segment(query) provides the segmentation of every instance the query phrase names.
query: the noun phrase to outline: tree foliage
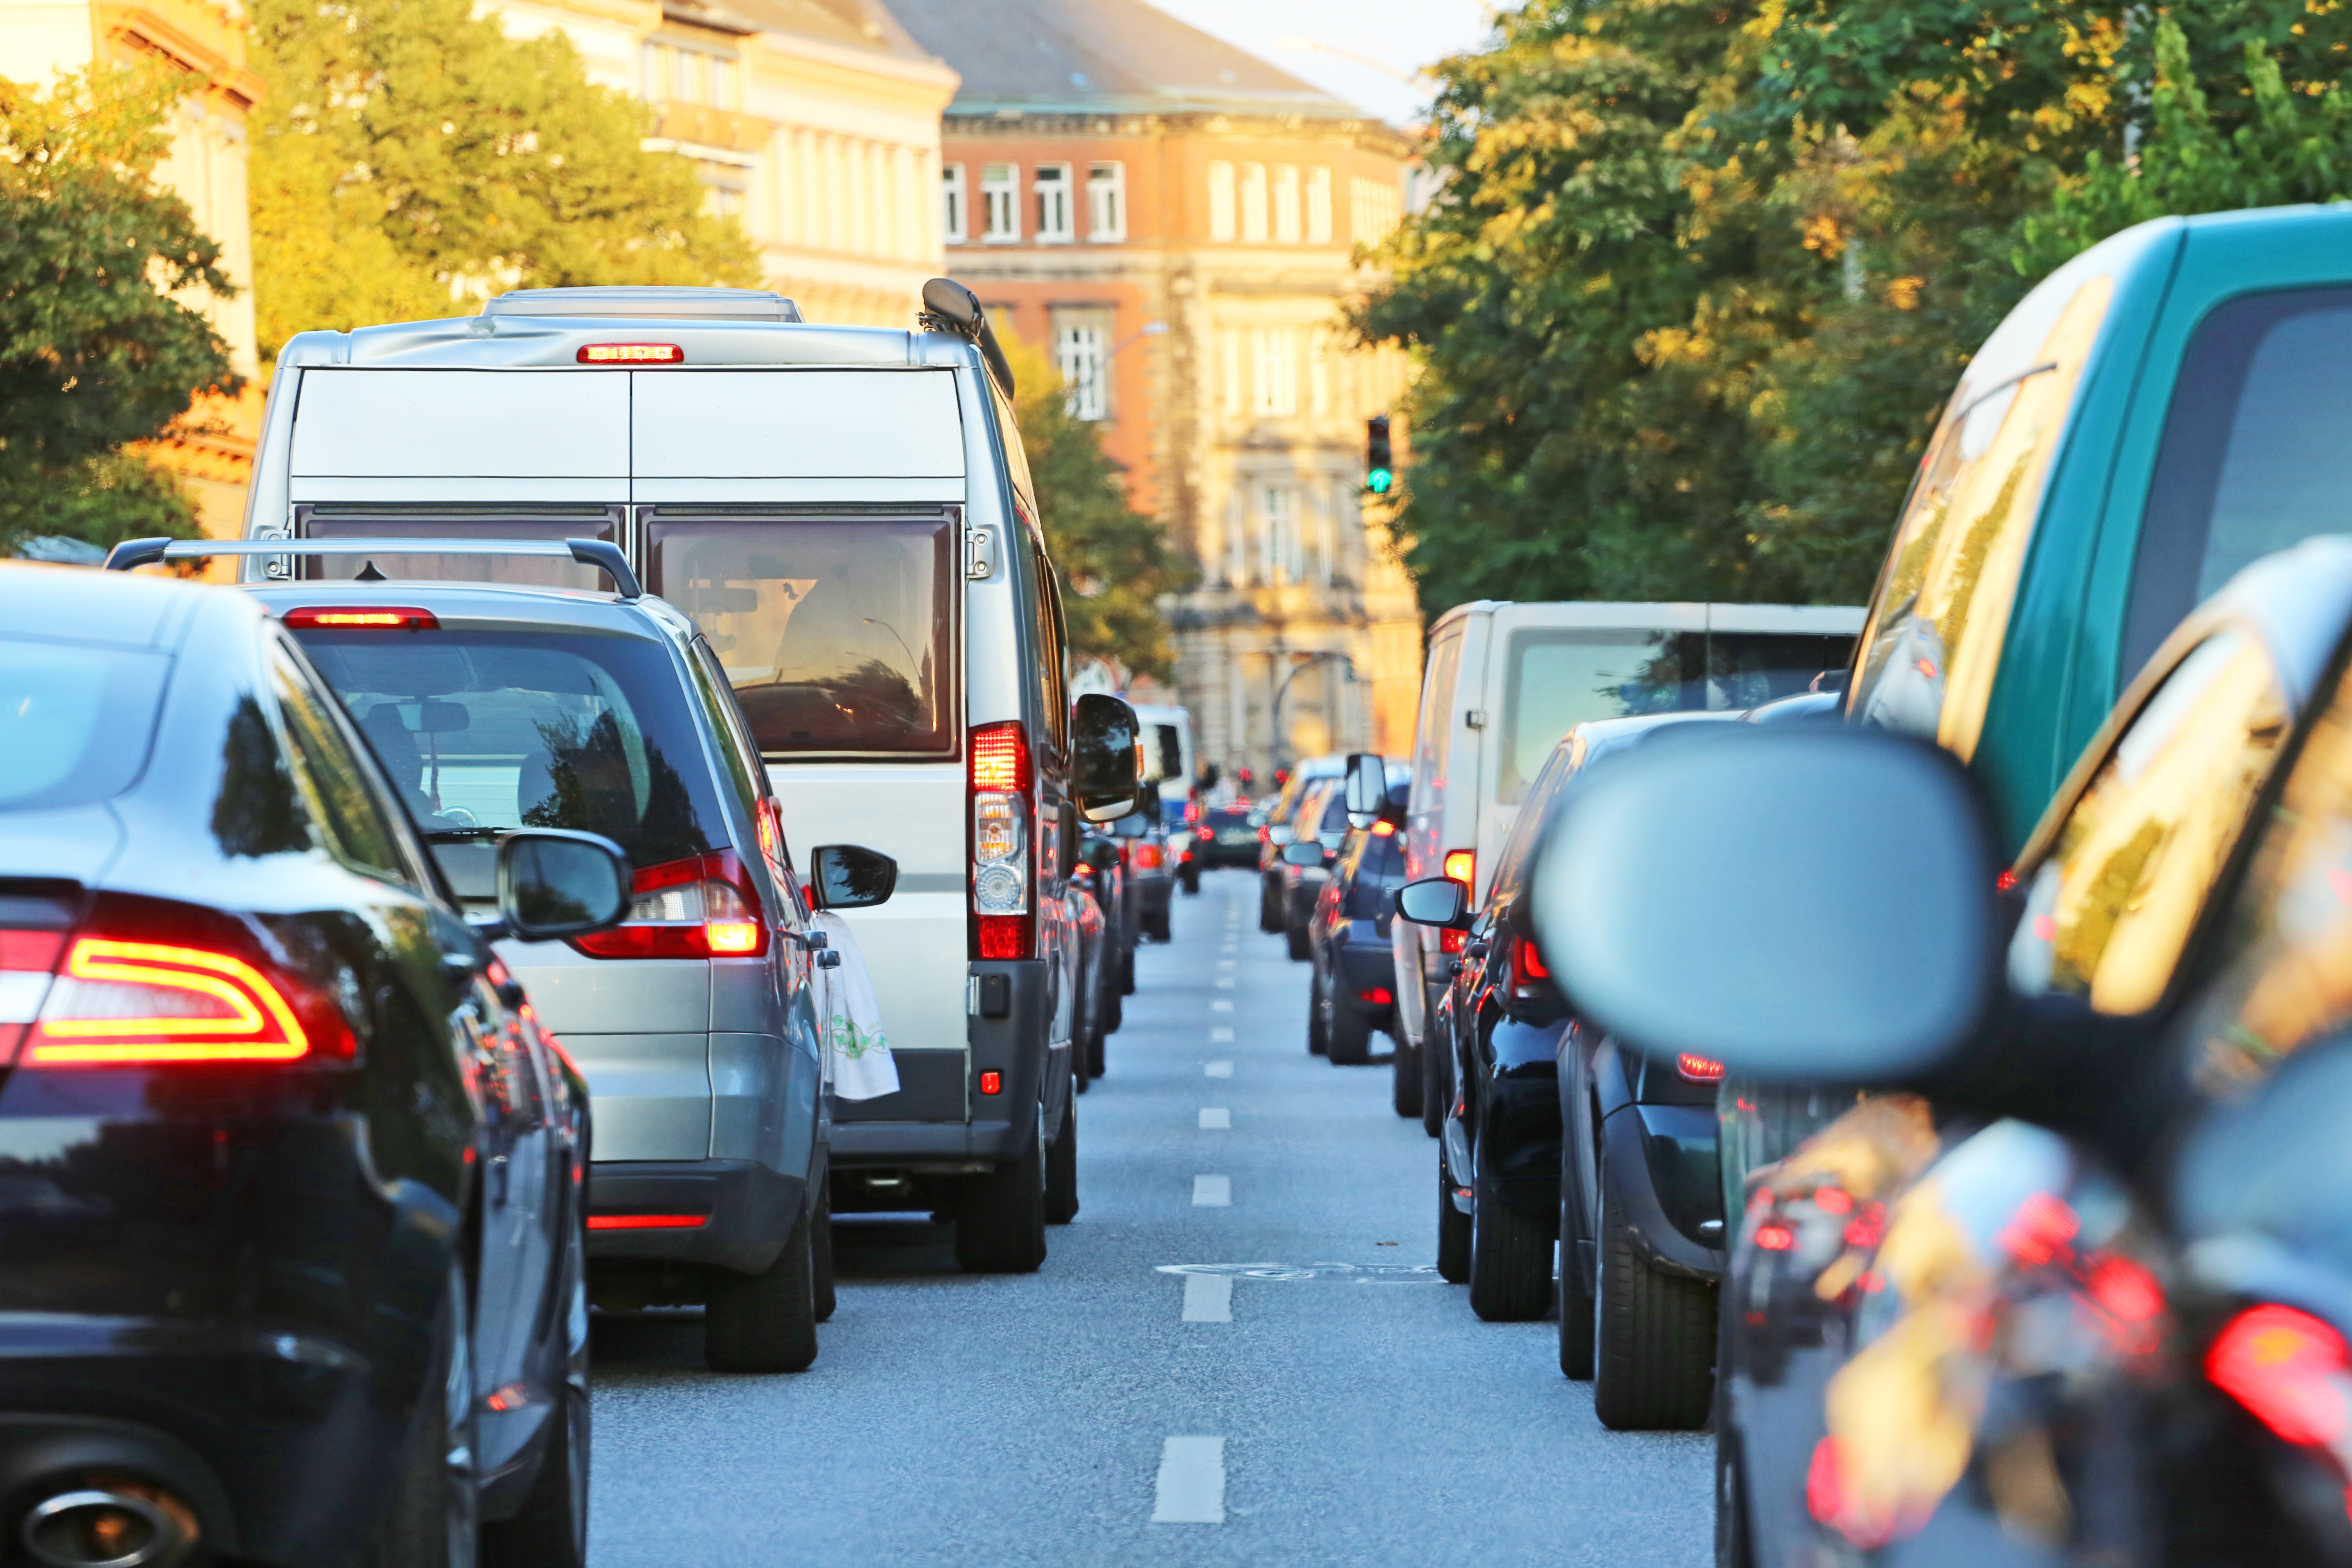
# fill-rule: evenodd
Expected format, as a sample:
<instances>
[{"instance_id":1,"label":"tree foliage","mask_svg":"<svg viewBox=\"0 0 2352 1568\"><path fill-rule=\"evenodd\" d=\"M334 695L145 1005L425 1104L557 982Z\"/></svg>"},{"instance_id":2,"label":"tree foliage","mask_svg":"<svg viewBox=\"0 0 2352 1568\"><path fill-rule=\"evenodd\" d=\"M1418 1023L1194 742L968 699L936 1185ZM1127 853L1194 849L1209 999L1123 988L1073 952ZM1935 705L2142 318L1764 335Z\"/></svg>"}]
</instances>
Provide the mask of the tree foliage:
<instances>
[{"instance_id":1,"label":"tree foliage","mask_svg":"<svg viewBox=\"0 0 2352 1568\"><path fill-rule=\"evenodd\" d=\"M1419 350L1426 369L1412 403L1416 457L1404 529L1429 609L1479 595L1853 600L1864 594L1925 439L1968 354L2032 283L2084 246L2147 216L2341 196L2352 164L2352 116L2338 81L2352 38L2352 12L2301 0L2188 0L2161 11L2102 0L1534 0L1500 19L1492 48L1445 63L1428 155L1444 191L1381 255L1392 281L1358 317L1362 334Z\"/></svg>"},{"instance_id":2,"label":"tree foliage","mask_svg":"<svg viewBox=\"0 0 2352 1568\"><path fill-rule=\"evenodd\" d=\"M1050 359L1003 329L998 329L1017 387L1015 418L1034 482L1046 542L1064 584L1069 637L1075 655L1114 659L1129 672L1168 679L1172 670L1168 627L1157 600L1187 585L1159 522L1129 504L1124 474L1102 449L1097 426L1069 414L1062 380Z\"/></svg>"},{"instance_id":3,"label":"tree foliage","mask_svg":"<svg viewBox=\"0 0 2352 1568\"><path fill-rule=\"evenodd\" d=\"M560 31L516 39L466 0L257 0L251 13L256 65L274 84L255 121L252 178L258 330L265 356L297 331L444 315L507 288L627 283L753 283L756 256L738 223L703 213L704 193L688 159L642 148L652 123L643 102L591 83L577 52Z\"/></svg>"},{"instance_id":4,"label":"tree foliage","mask_svg":"<svg viewBox=\"0 0 2352 1568\"><path fill-rule=\"evenodd\" d=\"M205 391L236 391L226 346L188 300L232 294L215 244L198 229L185 203L156 184L152 171L170 142L165 122L184 85L174 74L100 70L61 78L45 90L0 80L0 551L29 534L58 533L103 544L133 533L191 533L194 509L173 480L121 448L160 436Z\"/></svg>"}]
</instances>

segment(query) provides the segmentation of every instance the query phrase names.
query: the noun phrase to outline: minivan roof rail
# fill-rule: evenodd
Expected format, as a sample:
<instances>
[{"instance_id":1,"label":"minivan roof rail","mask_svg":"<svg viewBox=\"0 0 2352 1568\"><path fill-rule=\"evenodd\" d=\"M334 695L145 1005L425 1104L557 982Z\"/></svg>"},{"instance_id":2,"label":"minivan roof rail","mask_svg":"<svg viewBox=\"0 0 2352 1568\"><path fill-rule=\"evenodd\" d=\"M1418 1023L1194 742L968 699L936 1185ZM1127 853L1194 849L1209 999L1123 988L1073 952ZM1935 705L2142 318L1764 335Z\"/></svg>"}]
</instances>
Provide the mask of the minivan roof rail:
<instances>
[{"instance_id":1,"label":"minivan roof rail","mask_svg":"<svg viewBox=\"0 0 2352 1568\"><path fill-rule=\"evenodd\" d=\"M561 540L457 539L406 537L317 539L180 540L158 537L124 541L111 548L103 569L121 572L152 563L220 556L428 554L451 555L513 555L565 557L600 569L613 578L620 598L631 601L644 596L641 584L618 545L611 541L575 538Z\"/></svg>"},{"instance_id":2,"label":"minivan roof rail","mask_svg":"<svg viewBox=\"0 0 2352 1568\"><path fill-rule=\"evenodd\" d=\"M771 290L709 287L628 286L587 286L511 290L487 300L481 314L491 317L620 318L802 323L803 320L794 301Z\"/></svg>"}]
</instances>

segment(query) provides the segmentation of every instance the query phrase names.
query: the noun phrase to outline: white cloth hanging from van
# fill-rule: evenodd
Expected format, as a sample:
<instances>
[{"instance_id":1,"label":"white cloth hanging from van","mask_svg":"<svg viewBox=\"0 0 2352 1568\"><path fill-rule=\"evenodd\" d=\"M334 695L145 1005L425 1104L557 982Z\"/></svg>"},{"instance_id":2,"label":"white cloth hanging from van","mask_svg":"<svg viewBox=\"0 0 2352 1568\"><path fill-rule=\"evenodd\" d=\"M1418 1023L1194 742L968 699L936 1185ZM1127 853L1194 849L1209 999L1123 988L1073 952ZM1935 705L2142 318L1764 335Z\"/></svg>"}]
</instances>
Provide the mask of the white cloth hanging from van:
<instances>
[{"instance_id":1,"label":"white cloth hanging from van","mask_svg":"<svg viewBox=\"0 0 2352 1568\"><path fill-rule=\"evenodd\" d=\"M858 943L841 915L821 910L814 916L815 924L827 933L830 946L842 954L838 968L816 971L824 979L823 1026L837 1098L861 1101L898 1091L900 1084L878 1007Z\"/></svg>"}]
</instances>

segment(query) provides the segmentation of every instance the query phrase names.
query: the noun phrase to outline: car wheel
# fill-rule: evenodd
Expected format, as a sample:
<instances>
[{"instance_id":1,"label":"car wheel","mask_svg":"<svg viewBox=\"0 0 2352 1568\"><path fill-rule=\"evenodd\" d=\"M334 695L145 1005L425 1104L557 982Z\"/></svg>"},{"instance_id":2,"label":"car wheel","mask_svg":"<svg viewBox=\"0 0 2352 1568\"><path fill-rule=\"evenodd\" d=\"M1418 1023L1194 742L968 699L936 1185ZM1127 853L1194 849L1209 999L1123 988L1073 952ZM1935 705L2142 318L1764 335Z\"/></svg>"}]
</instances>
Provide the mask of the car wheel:
<instances>
[{"instance_id":1,"label":"car wheel","mask_svg":"<svg viewBox=\"0 0 2352 1568\"><path fill-rule=\"evenodd\" d=\"M1044 1152L1041 1136L1020 1156L985 1174L964 1179L957 1215L955 1250L958 1266L971 1272L1027 1273L1037 1270L1046 1255L1044 1194Z\"/></svg>"},{"instance_id":2,"label":"car wheel","mask_svg":"<svg viewBox=\"0 0 2352 1568\"><path fill-rule=\"evenodd\" d=\"M1066 1106L1060 1134L1048 1148L1045 1155L1045 1222L1049 1225L1067 1225L1079 1212L1076 1151L1077 1147L1076 1106L1074 1102Z\"/></svg>"},{"instance_id":3,"label":"car wheel","mask_svg":"<svg viewBox=\"0 0 2352 1568\"><path fill-rule=\"evenodd\" d=\"M1716 1568L1753 1568L1755 1559L1748 1511L1740 1435L1730 1424L1720 1394L1716 1400Z\"/></svg>"},{"instance_id":4,"label":"car wheel","mask_svg":"<svg viewBox=\"0 0 2352 1568\"><path fill-rule=\"evenodd\" d=\"M1201 873L1198 865L1185 867L1181 876L1181 887L1184 893L1189 896L1196 895L1200 892L1201 881Z\"/></svg>"},{"instance_id":5,"label":"car wheel","mask_svg":"<svg viewBox=\"0 0 2352 1568\"><path fill-rule=\"evenodd\" d=\"M1442 1145L1438 1162L1438 1246L1437 1267L1441 1279L1456 1285L1466 1281L1470 1268L1471 1217L1459 1212L1454 1202L1454 1185L1446 1168Z\"/></svg>"},{"instance_id":6,"label":"car wheel","mask_svg":"<svg viewBox=\"0 0 2352 1568\"><path fill-rule=\"evenodd\" d=\"M1653 1270L1641 1256L1604 1162L1600 1175L1600 1206L1595 1313L1594 1402L1596 1415L1603 1425L1616 1430L1688 1430L1702 1426L1708 1414L1715 1329L1715 1290L1704 1282Z\"/></svg>"},{"instance_id":7,"label":"car wheel","mask_svg":"<svg viewBox=\"0 0 2352 1568\"><path fill-rule=\"evenodd\" d=\"M1328 1058L1336 1065L1348 1066L1365 1065L1370 1061L1370 1038L1373 1032L1369 1018L1331 996L1326 1003L1329 1016L1327 1035Z\"/></svg>"},{"instance_id":8,"label":"car wheel","mask_svg":"<svg viewBox=\"0 0 2352 1568\"><path fill-rule=\"evenodd\" d=\"M1288 957L1295 962L1307 962L1312 958L1312 949L1307 930L1304 924L1286 920L1283 929Z\"/></svg>"},{"instance_id":9,"label":"car wheel","mask_svg":"<svg viewBox=\"0 0 2352 1568\"><path fill-rule=\"evenodd\" d=\"M1108 1002L1106 1026L1100 1034L1117 1032L1123 1025L1123 995L1129 988L1115 981L1104 987ZM1089 1068L1096 1076L1101 1076L1102 1069L1098 1058ZM1100 1051L1099 1043L1096 1053L1099 1059ZM1126 964L1122 963L1117 967L1125 968Z\"/></svg>"},{"instance_id":10,"label":"car wheel","mask_svg":"<svg viewBox=\"0 0 2352 1568\"><path fill-rule=\"evenodd\" d=\"M713 1371L737 1373L794 1373L813 1363L817 1352L813 1212L803 1212L777 1258L761 1273L747 1275L722 1268L711 1269L705 1317L707 1365Z\"/></svg>"},{"instance_id":11,"label":"car wheel","mask_svg":"<svg viewBox=\"0 0 2352 1568\"><path fill-rule=\"evenodd\" d=\"M1449 1102L1447 1078L1447 1051L1444 1041L1433 1037L1424 1038L1419 1052L1423 1089L1421 1113L1424 1132L1431 1138L1440 1137L1444 1117Z\"/></svg>"},{"instance_id":12,"label":"car wheel","mask_svg":"<svg viewBox=\"0 0 2352 1568\"><path fill-rule=\"evenodd\" d=\"M1278 881L1270 879L1262 873L1259 925L1261 931L1269 934L1279 934L1284 929L1284 921Z\"/></svg>"},{"instance_id":13,"label":"car wheel","mask_svg":"<svg viewBox=\"0 0 2352 1568\"><path fill-rule=\"evenodd\" d=\"M1126 946L1122 953L1119 965L1120 976L1118 988L1122 995L1134 994L1136 988L1134 964L1134 949L1132 944Z\"/></svg>"},{"instance_id":14,"label":"car wheel","mask_svg":"<svg viewBox=\"0 0 2352 1568\"><path fill-rule=\"evenodd\" d=\"M1592 1379L1595 1343L1592 1280L1583 1267L1571 1205L1573 1202L1569 1156L1563 1152L1559 1229L1559 1363L1563 1375L1577 1382Z\"/></svg>"},{"instance_id":15,"label":"car wheel","mask_svg":"<svg viewBox=\"0 0 2352 1568\"><path fill-rule=\"evenodd\" d=\"M1553 1240L1549 1227L1507 1206L1483 1174L1487 1160L1482 1133L1474 1157L1482 1173L1475 1179L1470 1230L1468 1281L1472 1311L1485 1321L1528 1321L1542 1317L1550 1305Z\"/></svg>"},{"instance_id":16,"label":"car wheel","mask_svg":"<svg viewBox=\"0 0 2352 1568\"><path fill-rule=\"evenodd\" d=\"M1086 1074L1090 1079L1098 1079L1105 1075L1107 1061L1107 1029L1099 1025L1090 1032L1086 1052ZM1114 1029L1118 1026L1119 1008L1115 997L1111 1003L1109 1028Z\"/></svg>"},{"instance_id":17,"label":"car wheel","mask_svg":"<svg viewBox=\"0 0 2352 1568\"><path fill-rule=\"evenodd\" d=\"M468 1289L461 1264L451 1264L433 1349L420 1392L388 1513L360 1560L364 1568L471 1568L477 1563L479 1531L474 1379Z\"/></svg>"},{"instance_id":18,"label":"car wheel","mask_svg":"<svg viewBox=\"0 0 2352 1568\"><path fill-rule=\"evenodd\" d=\"M814 1272L813 1279L816 1321L821 1323L829 1321L837 1306L837 1296L828 1164L827 1173L820 1184L818 1207L813 1222L812 1242Z\"/></svg>"},{"instance_id":19,"label":"car wheel","mask_svg":"<svg viewBox=\"0 0 2352 1568\"><path fill-rule=\"evenodd\" d=\"M1328 1054L1328 1002L1324 994L1321 979L1318 975L1310 979L1310 989L1307 1039L1307 1048L1310 1056L1324 1056Z\"/></svg>"},{"instance_id":20,"label":"car wheel","mask_svg":"<svg viewBox=\"0 0 2352 1568\"><path fill-rule=\"evenodd\" d=\"M1423 1108L1423 1080L1419 1049L1400 1037L1396 1041L1391 1058L1392 1079L1391 1096L1394 1111L1401 1118L1413 1119L1421 1116Z\"/></svg>"}]
</instances>

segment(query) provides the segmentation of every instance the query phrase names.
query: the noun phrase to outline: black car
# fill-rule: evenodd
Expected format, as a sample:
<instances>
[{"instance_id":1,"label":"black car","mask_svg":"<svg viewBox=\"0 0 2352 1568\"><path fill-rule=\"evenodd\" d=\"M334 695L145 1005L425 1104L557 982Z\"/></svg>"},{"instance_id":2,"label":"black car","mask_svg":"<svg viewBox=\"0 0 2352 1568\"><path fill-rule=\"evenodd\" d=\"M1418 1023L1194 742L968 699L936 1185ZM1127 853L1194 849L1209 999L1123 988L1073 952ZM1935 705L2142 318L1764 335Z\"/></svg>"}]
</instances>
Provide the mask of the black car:
<instances>
[{"instance_id":1,"label":"black car","mask_svg":"<svg viewBox=\"0 0 2352 1568\"><path fill-rule=\"evenodd\" d=\"M1340 1066L1370 1062L1371 1034L1392 1031L1394 1023L1393 963L1390 945L1395 891L1403 881L1403 856L1400 835L1403 805L1402 789L1370 826L1349 831L1319 892L1308 927L1311 964L1307 1049Z\"/></svg>"},{"instance_id":2,"label":"black car","mask_svg":"<svg viewBox=\"0 0 2352 1568\"><path fill-rule=\"evenodd\" d=\"M1194 852L1198 863L1205 868L1255 867L1259 862L1258 827L1251 821L1252 803L1244 797L1229 802L1207 805L1193 830L1196 845Z\"/></svg>"},{"instance_id":3,"label":"black car","mask_svg":"<svg viewBox=\"0 0 2352 1568\"><path fill-rule=\"evenodd\" d=\"M630 870L617 846L587 834L523 828L501 838L497 924L470 926L358 732L293 640L246 594L170 581L0 565L0 1258L8 1352L0 1356L0 1536L9 1561L442 1564L489 1560L583 1563L589 1458L583 1174L590 1144L585 1090L490 947L490 938L583 935L624 913Z\"/></svg>"},{"instance_id":4,"label":"black car","mask_svg":"<svg viewBox=\"0 0 2352 1568\"><path fill-rule=\"evenodd\" d=\"M1694 746L1644 748L1570 803L1536 874L1537 924L1556 969L1584 1011L1657 1058L1704 1052L1760 1079L1884 1086L1762 1177L1736 1253L1718 1462L1720 1563L2319 1564L2351 1558L2352 1422L2352 546L2296 550L2264 613L2193 616L2131 688L2000 884L1982 794L1946 755L1918 743L1843 726L1815 736L1726 727Z\"/></svg>"}]
</instances>

